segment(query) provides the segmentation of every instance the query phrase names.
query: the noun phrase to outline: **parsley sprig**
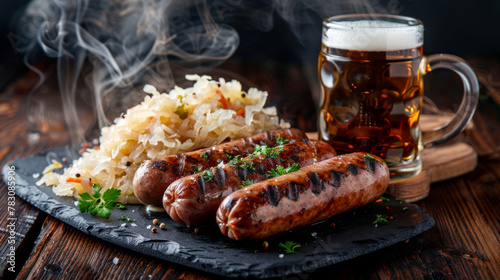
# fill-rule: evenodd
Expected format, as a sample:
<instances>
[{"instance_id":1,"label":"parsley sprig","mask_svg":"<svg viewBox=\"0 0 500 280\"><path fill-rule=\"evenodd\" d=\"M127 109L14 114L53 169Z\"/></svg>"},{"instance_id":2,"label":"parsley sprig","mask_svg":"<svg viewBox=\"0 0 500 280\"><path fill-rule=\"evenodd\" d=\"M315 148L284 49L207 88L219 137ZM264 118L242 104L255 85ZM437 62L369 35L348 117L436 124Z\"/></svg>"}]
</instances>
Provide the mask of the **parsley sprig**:
<instances>
[{"instance_id":1,"label":"parsley sprig","mask_svg":"<svg viewBox=\"0 0 500 280\"><path fill-rule=\"evenodd\" d=\"M386 215L376 214L376 220L372 222L374 223L372 224L387 223L388 223L389 216Z\"/></svg>"},{"instance_id":2,"label":"parsley sprig","mask_svg":"<svg viewBox=\"0 0 500 280\"><path fill-rule=\"evenodd\" d=\"M239 167L243 168L244 169L249 169L254 170L256 169L252 166L253 164L253 162L242 160L240 155L236 155L234 159L228 162L228 166L229 165L236 168Z\"/></svg>"},{"instance_id":3,"label":"parsley sprig","mask_svg":"<svg viewBox=\"0 0 500 280\"><path fill-rule=\"evenodd\" d=\"M253 151L252 156L261 155L265 155L265 158L275 158L279 156L279 154L277 151L279 148L281 151L282 147L282 146L271 147L256 145L254 152Z\"/></svg>"},{"instance_id":4,"label":"parsley sprig","mask_svg":"<svg viewBox=\"0 0 500 280\"><path fill-rule=\"evenodd\" d=\"M295 253L295 249L296 249L302 246L301 245L292 241L287 241L284 243L279 243L279 246L285 249L285 253L290 254L291 254Z\"/></svg>"},{"instance_id":5,"label":"parsley sprig","mask_svg":"<svg viewBox=\"0 0 500 280\"><path fill-rule=\"evenodd\" d=\"M203 152L205 153L202 153L200 157L206 160L207 160L209 156L207 152Z\"/></svg>"},{"instance_id":6,"label":"parsley sprig","mask_svg":"<svg viewBox=\"0 0 500 280\"><path fill-rule=\"evenodd\" d=\"M135 219L131 219L131 218L124 216L122 216L117 219L119 220L129 222L133 222L137 221Z\"/></svg>"},{"instance_id":7,"label":"parsley sprig","mask_svg":"<svg viewBox=\"0 0 500 280\"><path fill-rule=\"evenodd\" d=\"M288 164L288 167L278 166L277 165L276 169L272 169L267 172L267 177L268 179L276 177L289 173L300 170L300 165L296 163L295 163L292 165Z\"/></svg>"},{"instance_id":8,"label":"parsley sprig","mask_svg":"<svg viewBox=\"0 0 500 280\"><path fill-rule=\"evenodd\" d=\"M207 182L212 182L213 180L213 176L214 176L212 171L210 170L206 170L204 171L203 171L202 175L203 179Z\"/></svg>"},{"instance_id":9,"label":"parsley sprig","mask_svg":"<svg viewBox=\"0 0 500 280\"><path fill-rule=\"evenodd\" d=\"M277 145L285 145L283 144L289 143L289 140L285 139L282 138L281 135L278 135L278 137L276 141Z\"/></svg>"},{"instance_id":10,"label":"parsley sprig","mask_svg":"<svg viewBox=\"0 0 500 280\"><path fill-rule=\"evenodd\" d=\"M242 186L241 184L240 188L245 188L245 187L253 184L253 180L248 179L243 181L242 182Z\"/></svg>"},{"instance_id":11,"label":"parsley sprig","mask_svg":"<svg viewBox=\"0 0 500 280\"><path fill-rule=\"evenodd\" d=\"M365 154L364 157L368 159L374 159L374 157L373 156L369 154Z\"/></svg>"},{"instance_id":12,"label":"parsley sprig","mask_svg":"<svg viewBox=\"0 0 500 280\"><path fill-rule=\"evenodd\" d=\"M82 213L89 213L92 215L97 215L104 218L108 219L111 214L111 210L115 209L116 200L121 196L121 190L113 188L108 188L104 193L100 194L101 186L97 184L93 184L92 189L92 195L86 192L80 194L80 198L78 200L78 207Z\"/></svg>"}]
</instances>

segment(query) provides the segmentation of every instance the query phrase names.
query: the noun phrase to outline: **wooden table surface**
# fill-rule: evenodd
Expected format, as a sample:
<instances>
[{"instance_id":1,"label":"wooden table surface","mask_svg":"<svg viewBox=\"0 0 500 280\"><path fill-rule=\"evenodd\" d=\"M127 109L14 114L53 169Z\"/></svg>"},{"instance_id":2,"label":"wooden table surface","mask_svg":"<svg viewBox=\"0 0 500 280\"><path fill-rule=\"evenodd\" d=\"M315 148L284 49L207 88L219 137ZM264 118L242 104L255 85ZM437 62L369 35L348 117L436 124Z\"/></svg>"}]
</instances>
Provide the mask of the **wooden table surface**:
<instances>
[{"instance_id":1,"label":"wooden table surface","mask_svg":"<svg viewBox=\"0 0 500 280\"><path fill-rule=\"evenodd\" d=\"M428 197L416 203L431 215L437 222L433 228L413 238L367 255L322 269L284 277L281 279L500 279L500 68L500 60L480 58L468 58L469 63L475 68L482 85L480 103L473 119L473 128L461 137L474 147L479 156L478 166L474 171L460 177L433 184ZM137 253L102 241L79 231L42 212L15 196L15 235L10 239L8 205L8 186L2 181L0 185L0 240L1 274L4 278L35 279L221 279L221 277ZM26 103L33 78L29 73L10 86L5 93L0 94L0 168L13 159L30 155L69 143L69 138L64 132L35 134L28 132L30 128ZM278 76L270 75L273 79L261 80L256 73L254 78L256 83L264 81L286 85L290 77L285 75ZM7 262L11 246L8 240L15 240L15 274L7 269L13 267ZM297 125L306 129L314 120L298 119ZM284 70L267 67L266 71L279 71Z\"/></svg>"}]
</instances>

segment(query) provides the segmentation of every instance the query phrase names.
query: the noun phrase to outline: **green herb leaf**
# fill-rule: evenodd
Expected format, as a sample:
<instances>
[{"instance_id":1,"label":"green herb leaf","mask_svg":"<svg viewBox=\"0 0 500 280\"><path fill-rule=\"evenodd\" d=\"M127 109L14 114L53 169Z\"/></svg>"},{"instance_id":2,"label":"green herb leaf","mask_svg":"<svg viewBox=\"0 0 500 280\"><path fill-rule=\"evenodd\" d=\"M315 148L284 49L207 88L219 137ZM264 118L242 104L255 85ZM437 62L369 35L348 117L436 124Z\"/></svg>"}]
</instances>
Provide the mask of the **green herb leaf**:
<instances>
[{"instance_id":1,"label":"green herb leaf","mask_svg":"<svg viewBox=\"0 0 500 280\"><path fill-rule=\"evenodd\" d=\"M92 187L92 195L94 198L98 198L101 196L100 189L101 191L101 186L97 184L93 184Z\"/></svg>"},{"instance_id":2,"label":"green herb leaf","mask_svg":"<svg viewBox=\"0 0 500 280\"><path fill-rule=\"evenodd\" d=\"M405 211L409 209L408 207L403 207L402 210Z\"/></svg>"},{"instance_id":3,"label":"green herb leaf","mask_svg":"<svg viewBox=\"0 0 500 280\"><path fill-rule=\"evenodd\" d=\"M275 150L279 149L280 152L284 150L282 147L282 146L271 147L256 145L254 152L250 155L252 156L257 155L265 155L265 158L274 158L279 157L279 153Z\"/></svg>"},{"instance_id":4,"label":"green herb leaf","mask_svg":"<svg viewBox=\"0 0 500 280\"><path fill-rule=\"evenodd\" d=\"M203 171L202 175L203 179L207 182L212 182L213 180L213 174L211 170L206 170L204 171Z\"/></svg>"},{"instance_id":5,"label":"green herb leaf","mask_svg":"<svg viewBox=\"0 0 500 280\"><path fill-rule=\"evenodd\" d=\"M120 203L117 203L116 206L118 209L123 210L127 209L126 206Z\"/></svg>"},{"instance_id":6,"label":"green herb leaf","mask_svg":"<svg viewBox=\"0 0 500 280\"><path fill-rule=\"evenodd\" d=\"M266 175L268 179L276 177L289 173L294 172L300 170L300 165L296 163L295 163L292 165L288 164L288 167L278 166L274 169L269 170Z\"/></svg>"},{"instance_id":7,"label":"green herb leaf","mask_svg":"<svg viewBox=\"0 0 500 280\"><path fill-rule=\"evenodd\" d=\"M279 243L279 246L285 249L285 253L290 254L291 254L295 253L295 249L296 249L302 246L301 245L292 241L287 241L284 243Z\"/></svg>"},{"instance_id":8,"label":"green herb leaf","mask_svg":"<svg viewBox=\"0 0 500 280\"><path fill-rule=\"evenodd\" d=\"M232 154L226 153L226 157L230 160L234 158L234 156Z\"/></svg>"},{"instance_id":9,"label":"green herb leaf","mask_svg":"<svg viewBox=\"0 0 500 280\"><path fill-rule=\"evenodd\" d=\"M208 159L209 156L208 156L207 152L204 152L200 157L204 159Z\"/></svg>"},{"instance_id":10,"label":"green herb leaf","mask_svg":"<svg viewBox=\"0 0 500 280\"><path fill-rule=\"evenodd\" d=\"M117 200L120 196L121 194L121 190L114 188L108 188L102 195L102 199L107 202L113 201L111 202L113 202Z\"/></svg>"},{"instance_id":11,"label":"green herb leaf","mask_svg":"<svg viewBox=\"0 0 500 280\"><path fill-rule=\"evenodd\" d=\"M195 165L191 166L191 168L193 172L194 174L195 172L195 174L200 172L201 170L197 167L199 166L193 166Z\"/></svg>"},{"instance_id":12,"label":"green herb leaf","mask_svg":"<svg viewBox=\"0 0 500 280\"><path fill-rule=\"evenodd\" d=\"M241 184L240 188L244 188L245 187L253 184L253 181L248 179L243 181L242 182L242 186Z\"/></svg>"},{"instance_id":13,"label":"green herb leaf","mask_svg":"<svg viewBox=\"0 0 500 280\"><path fill-rule=\"evenodd\" d=\"M92 215L97 215L107 219L111 215L111 210L114 209L116 201L121 195L121 190L113 188L108 188L102 195L100 192L101 186L93 183L92 190L92 197L89 193L85 192L81 194L78 200L78 207L82 213L89 213Z\"/></svg>"},{"instance_id":14,"label":"green herb leaf","mask_svg":"<svg viewBox=\"0 0 500 280\"><path fill-rule=\"evenodd\" d=\"M381 201L390 201L390 199L386 197L382 196L379 198L383 200Z\"/></svg>"},{"instance_id":15,"label":"green herb leaf","mask_svg":"<svg viewBox=\"0 0 500 280\"><path fill-rule=\"evenodd\" d=\"M276 141L277 145L283 145L290 142L289 141L289 140L284 139L280 136L282 135L279 135Z\"/></svg>"},{"instance_id":16,"label":"green herb leaf","mask_svg":"<svg viewBox=\"0 0 500 280\"><path fill-rule=\"evenodd\" d=\"M109 210L107 207L101 207L103 208L98 208L97 210L97 214L102 217L108 219L111 214L110 208Z\"/></svg>"},{"instance_id":17,"label":"green herb leaf","mask_svg":"<svg viewBox=\"0 0 500 280\"><path fill-rule=\"evenodd\" d=\"M118 220L120 220L128 222L134 222L137 220L129 218L125 216L121 216L123 217L119 217Z\"/></svg>"},{"instance_id":18,"label":"green herb leaf","mask_svg":"<svg viewBox=\"0 0 500 280\"><path fill-rule=\"evenodd\" d=\"M387 223L388 223L388 218L390 218L386 215L384 215L376 214L376 220L372 222L374 223L372 224Z\"/></svg>"},{"instance_id":19,"label":"green herb leaf","mask_svg":"<svg viewBox=\"0 0 500 280\"><path fill-rule=\"evenodd\" d=\"M90 212L91 207L95 204L95 200L87 193L83 193L80 195L80 199L78 201L78 205L79 209L82 213L89 212Z\"/></svg>"},{"instance_id":20,"label":"green herb leaf","mask_svg":"<svg viewBox=\"0 0 500 280\"><path fill-rule=\"evenodd\" d=\"M255 170L256 169L252 166L253 164L253 162L245 161L241 159L240 155L236 155L234 159L228 162L228 165L237 168L239 167L245 169Z\"/></svg>"},{"instance_id":21,"label":"green herb leaf","mask_svg":"<svg viewBox=\"0 0 500 280\"><path fill-rule=\"evenodd\" d=\"M365 154L364 157L368 159L374 159L374 157L373 156L369 154Z\"/></svg>"}]
</instances>

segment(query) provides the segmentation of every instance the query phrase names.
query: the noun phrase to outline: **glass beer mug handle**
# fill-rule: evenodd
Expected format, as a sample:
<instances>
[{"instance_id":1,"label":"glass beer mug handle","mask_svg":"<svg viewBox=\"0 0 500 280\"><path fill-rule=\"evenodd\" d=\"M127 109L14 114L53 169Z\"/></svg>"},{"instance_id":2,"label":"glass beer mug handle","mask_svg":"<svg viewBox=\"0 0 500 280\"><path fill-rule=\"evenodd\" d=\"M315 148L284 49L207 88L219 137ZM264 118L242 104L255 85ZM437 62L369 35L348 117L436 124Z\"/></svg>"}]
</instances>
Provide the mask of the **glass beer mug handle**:
<instances>
[{"instance_id":1,"label":"glass beer mug handle","mask_svg":"<svg viewBox=\"0 0 500 280\"><path fill-rule=\"evenodd\" d=\"M445 54L436 54L427 57L431 71L437 69L442 68L454 71L462 79L464 90L462 101L455 115L450 122L431 131L423 132L423 143L424 147L428 147L443 143L454 137L461 132L472 117L475 111L477 105L479 93L479 86L477 78L474 72L464 60L456 56Z\"/></svg>"}]
</instances>

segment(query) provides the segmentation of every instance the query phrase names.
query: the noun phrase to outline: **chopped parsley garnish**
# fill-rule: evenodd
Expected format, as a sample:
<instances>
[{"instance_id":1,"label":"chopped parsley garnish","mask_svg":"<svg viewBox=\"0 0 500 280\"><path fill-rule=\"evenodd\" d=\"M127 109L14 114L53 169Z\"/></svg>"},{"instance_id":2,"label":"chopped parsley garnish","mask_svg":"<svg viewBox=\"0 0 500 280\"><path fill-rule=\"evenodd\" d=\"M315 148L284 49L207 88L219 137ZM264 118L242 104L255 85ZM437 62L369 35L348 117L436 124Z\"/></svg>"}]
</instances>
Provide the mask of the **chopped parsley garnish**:
<instances>
[{"instance_id":1,"label":"chopped parsley garnish","mask_svg":"<svg viewBox=\"0 0 500 280\"><path fill-rule=\"evenodd\" d=\"M234 156L232 154L226 153L226 157L230 160L234 158Z\"/></svg>"},{"instance_id":2,"label":"chopped parsley garnish","mask_svg":"<svg viewBox=\"0 0 500 280\"><path fill-rule=\"evenodd\" d=\"M121 196L121 190L113 188L108 188L102 195L100 192L101 186L97 184L93 184L92 189L92 195L86 192L80 194L80 198L78 200L78 207L82 213L89 213L92 215L97 215L104 218L108 219L111 213L111 210L115 208L116 200Z\"/></svg>"},{"instance_id":3,"label":"chopped parsley garnish","mask_svg":"<svg viewBox=\"0 0 500 280\"><path fill-rule=\"evenodd\" d=\"M119 217L118 220L120 220L128 222L134 222L137 220L129 218L125 216L121 216L123 217Z\"/></svg>"},{"instance_id":4,"label":"chopped parsley garnish","mask_svg":"<svg viewBox=\"0 0 500 280\"><path fill-rule=\"evenodd\" d=\"M235 168L240 167L244 169L248 169L255 170L255 168L251 166L254 164L251 162L245 161L241 159L240 155L237 155L237 156L227 164Z\"/></svg>"},{"instance_id":5,"label":"chopped parsley garnish","mask_svg":"<svg viewBox=\"0 0 500 280\"><path fill-rule=\"evenodd\" d=\"M253 151L252 155L265 155L265 158L275 158L279 156L279 154L276 149L280 149L279 152L283 151L283 150L282 146L271 147L256 145L254 152Z\"/></svg>"},{"instance_id":6,"label":"chopped parsley garnish","mask_svg":"<svg viewBox=\"0 0 500 280\"><path fill-rule=\"evenodd\" d=\"M409 207L403 207L402 210L405 211L409 209Z\"/></svg>"},{"instance_id":7,"label":"chopped parsley garnish","mask_svg":"<svg viewBox=\"0 0 500 280\"><path fill-rule=\"evenodd\" d=\"M207 182L212 182L213 180L213 176L214 176L211 170L207 170L203 171L202 175L203 179Z\"/></svg>"},{"instance_id":8,"label":"chopped parsley garnish","mask_svg":"<svg viewBox=\"0 0 500 280\"><path fill-rule=\"evenodd\" d=\"M200 157L204 159L208 159L209 156L208 156L207 152L204 152L203 155L202 153Z\"/></svg>"},{"instance_id":9,"label":"chopped parsley garnish","mask_svg":"<svg viewBox=\"0 0 500 280\"><path fill-rule=\"evenodd\" d=\"M251 162L246 161L242 161L242 165L240 165L242 168L247 169L255 170L255 168L251 166L254 164Z\"/></svg>"},{"instance_id":10,"label":"chopped parsley garnish","mask_svg":"<svg viewBox=\"0 0 500 280\"><path fill-rule=\"evenodd\" d=\"M245 187L253 184L253 181L248 179L243 181L242 182L242 186L241 184L240 188L245 188Z\"/></svg>"},{"instance_id":11,"label":"chopped parsley garnish","mask_svg":"<svg viewBox=\"0 0 500 280\"><path fill-rule=\"evenodd\" d=\"M194 165L192 166L191 167L192 170L195 174L200 172L202 171L198 168L199 167Z\"/></svg>"},{"instance_id":12,"label":"chopped parsley garnish","mask_svg":"<svg viewBox=\"0 0 500 280\"><path fill-rule=\"evenodd\" d=\"M117 209L123 210L127 209L126 206L120 203L117 203L116 205Z\"/></svg>"},{"instance_id":13,"label":"chopped parsley garnish","mask_svg":"<svg viewBox=\"0 0 500 280\"><path fill-rule=\"evenodd\" d=\"M285 249L285 253L290 254L291 254L295 253L295 249L296 249L302 246L301 245L292 241L287 241L284 243L279 243L279 246Z\"/></svg>"},{"instance_id":14,"label":"chopped parsley garnish","mask_svg":"<svg viewBox=\"0 0 500 280\"><path fill-rule=\"evenodd\" d=\"M278 166L277 165L276 169L272 169L267 172L267 177L268 179L276 177L289 173L300 170L300 165L296 163L295 163L292 165L288 164L288 167Z\"/></svg>"},{"instance_id":15,"label":"chopped parsley garnish","mask_svg":"<svg viewBox=\"0 0 500 280\"><path fill-rule=\"evenodd\" d=\"M383 200L381 201L390 201L390 199L386 197L382 196L379 198Z\"/></svg>"},{"instance_id":16,"label":"chopped parsley garnish","mask_svg":"<svg viewBox=\"0 0 500 280\"><path fill-rule=\"evenodd\" d=\"M376 214L376 220L371 223L375 224L384 223L388 223L389 216L385 215Z\"/></svg>"},{"instance_id":17,"label":"chopped parsley garnish","mask_svg":"<svg viewBox=\"0 0 500 280\"><path fill-rule=\"evenodd\" d=\"M374 157L369 154L365 154L364 157L368 159L374 159Z\"/></svg>"},{"instance_id":18,"label":"chopped parsley garnish","mask_svg":"<svg viewBox=\"0 0 500 280\"><path fill-rule=\"evenodd\" d=\"M285 145L283 144L289 143L289 140L285 139L282 138L281 135L278 135L278 137L276 141L277 145Z\"/></svg>"}]
</instances>

